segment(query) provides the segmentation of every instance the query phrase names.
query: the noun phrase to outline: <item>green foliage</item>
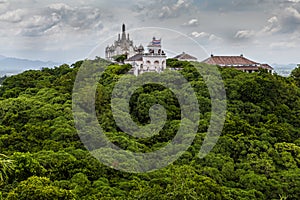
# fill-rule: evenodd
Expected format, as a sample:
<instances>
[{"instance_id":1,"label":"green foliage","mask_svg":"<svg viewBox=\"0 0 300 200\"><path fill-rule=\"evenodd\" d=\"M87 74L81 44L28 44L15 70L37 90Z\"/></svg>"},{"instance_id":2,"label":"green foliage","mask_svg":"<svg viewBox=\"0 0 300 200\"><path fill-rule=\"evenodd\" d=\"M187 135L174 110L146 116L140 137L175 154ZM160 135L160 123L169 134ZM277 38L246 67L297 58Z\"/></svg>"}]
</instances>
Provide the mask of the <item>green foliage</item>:
<instances>
[{"instance_id":1,"label":"green foliage","mask_svg":"<svg viewBox=\"0 0 300 200\"><path fill-rule=\"evenodd\" d=\"M32 177L31 177L27 180L20 182L20 184L8 194L7 200L34 200L38 199L49 200L73 200L75 196L74 195L71 191L65 190L52 185L50 179L42 177L38 177L34 176Z\"/></svg>"},{"instance_id":2,"label":"green foliage","mask_svg":"<svg viewBox=\"0 0 300 200\"><path fill-rule=\"evenodd\" d=\"M2 77L0 77L0 86L3 82L3 81L8 77L6 75Z\"/></svg>"},{"instance_id":3,"label":"green foliage","mask_svg":"<svg viewBox=\"0 0 300 200\"><path fill-rule=\"evenodd\" d=\"M10 158L3 154L0 154L0 186L5 183L7 182L7 180L14 169L15 165L14 167L14 161L10 159Z\"/></svg>"},{"instance_id":4,"label":"green foliage","mask_svg":"<svg viewBox=\"0 0 300 200\"><path fill-rule=\"evenodd\" d=\"M200 118L198 133L191 147L173 164L163 169L145 174L130 174L114 170L102 164L91 155L84 147L77 135L72 113L72 91L77 72L84 61L79 61L71 65L64 65L51 69L45 68L39 71L32 70L10 77L6 77L0 88L0 169L0 199L149 199L300 199L300 181L299 177L300 155L300 106L299 67L292 72L291 77L286 78L264 72L248 74L234 69L219 68L225 85L227 94L227 113L223 132L212 152L202 159L197 156L210 123L211 107L210 94L205 82L206 74L199 74L192 63L179 61L175 59L167 59L168 68L181 69L180 72L193 87L199 102ZM143 139L135 138L124 133L118 128L113 118L111 108L111 94L115 85L122 76L131 69L131 65L119 65L107 63L108 66L102 76L97 87L95 106L98 120L110 141L122 148L135 152L151 152L165 146L175 135L181 124L181 110L178 100L171 90L157 84L147 84L136 90L129 103L130 115L134 122L141 126L150 124L149 109L156 104L162 105L166 110L167 120L161 131L152 137ZM104 62L99 58L88 63L95 67ZM121 108L126 106L124 101L116 99ZM125 87L116 92L120 94L128 92ZM201 64L202 70L207 71L209 65ZM176 79L170 75L170 80L177 84ZM124 114L122 110L118 110L119 114Z\"/></svg>"},{"instance_id":5,"label":"green foliage","mask_svg":"<svg viewBox=\"0 0 300 200\"><path fill-rule=\"evenodd\" d=\"M296 68L292 71L290 76L294 79L297 86L300 87L300 64L296 67L298 68Z\"/></svg>"},{"instance_id":6,"label":"green foliage","mask_svg":"<svg viewBox=\"0 0 300 200\"><path fill-rule=\"evenodd\" d=\"M114 56L113 59L118 62L121 63L125 63L123 62L127 59L127 55L116 55L118 56Z\"/></svg>"}]
</instances>

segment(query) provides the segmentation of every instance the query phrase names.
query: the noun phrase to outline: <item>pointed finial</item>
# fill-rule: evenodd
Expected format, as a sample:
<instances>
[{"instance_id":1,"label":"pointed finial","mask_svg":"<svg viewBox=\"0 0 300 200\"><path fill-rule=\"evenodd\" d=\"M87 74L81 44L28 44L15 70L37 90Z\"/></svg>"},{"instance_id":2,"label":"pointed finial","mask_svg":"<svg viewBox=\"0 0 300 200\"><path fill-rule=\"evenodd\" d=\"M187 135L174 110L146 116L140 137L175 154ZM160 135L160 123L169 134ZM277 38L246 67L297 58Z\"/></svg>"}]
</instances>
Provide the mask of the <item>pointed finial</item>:
<instances>
[{"instance_id":1,"label":"pointed finial","mask_svg":"<svg viewBox=\"0 0 300 200\"><path fill-rule=\"evenodd\" d=\"M125 25L123 22L122 31L123 32L127 31L126 30Z\"/></svg>"}]
</instances>

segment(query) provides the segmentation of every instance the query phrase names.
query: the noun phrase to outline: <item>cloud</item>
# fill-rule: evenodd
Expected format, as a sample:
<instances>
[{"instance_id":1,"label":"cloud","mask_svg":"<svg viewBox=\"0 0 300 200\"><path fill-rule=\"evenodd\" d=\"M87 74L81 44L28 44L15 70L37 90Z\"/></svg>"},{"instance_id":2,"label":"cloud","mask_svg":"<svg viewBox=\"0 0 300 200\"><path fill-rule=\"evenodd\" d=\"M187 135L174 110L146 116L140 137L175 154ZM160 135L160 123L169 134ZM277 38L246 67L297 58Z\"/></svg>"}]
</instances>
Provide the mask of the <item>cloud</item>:
<instances>
[{"instance_id":1,"label":"cloud","mask_svg":"<svg viewBox=\"0 0 300 200\"><path fill-rule=\"evenodd\" d=\"M196 32L191 32L193 33L189 34L195 38L206 39L210 41L217 41L221 40L221 38L216 36L216 35L205 32L200 32L194 31Z\"/></svg>"},{"instance_id":2,"label":"cloud","mask_svg":"<svg viewBox=\"0 0 300 200\"><path fill-rule=\"evenodd\" d=\"M45 34L48 30L57 25L61 20L61 15L60 17L57 13L53 13L49 16L47 16L35 15L26 20L21 22L22 29L20 32L21 35L26 36L37 36Z\"/></svg>"},{"instance_id":3,"label":"cloud","mask_svg":"<svg viewBox=\"0 0 300 200\"><path fill-rule=\"evenodd\" d=\"M58 11L62 11L71 10L71 11L75 9L72 9L69 5L62 3L53 3L55 4L50 4L48 7L49 9Z\"/></svg>"},{"instance_id":4,"label":"cloud","mask_svg":"<svg viewBox=\"0 0 300 200\"><path fill-rule=\"evenodd\" d=\"M234 38L239 39L248 39L254 37L264 37L272 35L289 34L298 33L300 30L300 14L298 10L296 8L292 7L287 7L280 12L276 15L271 17L267 20L266 25L260 30L241 30L236 33ZM276 47L277 43L275 43Z\"/></svg>"},{"instance_id":5,"label":"cloud","mask_svg":"<svg viewBox=\"0 0 300 200\"><path fill-rule=\"evenodd\" d=\"M279 0L234 0L230 1L210 0L206 0L204 1L195 1L195 3L199 6L201 10L205 10L227 12L238 11L238 12L242 11L246 11L256 9L263 9L269 5L271 5L276 1L278 2ZM260 5L259 7L256 5Z\"/></svg>"},{"instance_id":6,"label":"cloud","mask_svg":"<svg viewBox=\"0 0 300 200\"><path fill-rule=\"evenodd\" d=\"M3 54L10 48L11 53L26 47L34 52L33 57L39 54L40 49L54 51L53 55L61 57L65 52L59 51L68 49L70 54L82 54L82 48L89 48L107 37L120 31L120 24L125 22L128 29L149 26L163 27L176 30L188 35L205 47L209 49L235 52L234 48L237 48L237 52L241 52L241 48L253 50L254 54L261 56L261 51L266 52L273 49L293 46L293 40L300 42L300 17L300 0L234 0L230 1L210 0L160 0L154 1L142 0L130 1L120 0L104 1L92 0L88 1L76 0L55 1L51 0L38 1L34 0L16 0L12 1L6 0L0 0L0 26L4 28L0 32ZM132 35L134 42L140 37ZM179 45L177 41L173 46Z\"/></svg>"},{"instance_id":7,"label":"cloud","mask_svg":"<svg viewBox=\"0 0 300 200\"><path fill-rule=\"evenodd\" d=\"M249 39L253 37L254 35L255 37L255 31L251 30L241 30L237 32L234 37L238 39Z\"/></svg>"},{"instance_id":8,"label":"cloud","mask_svg":"<svg viewBox=\"0 0 300 200\"><path fill-rule=\"evenodd\" d=\"M290 32L299 31L300 27L300 15L299 11L295 8L291 7L287 7L283 12L280 19L281 21L282 28L281 31L286 32Z\"/></svg>"},{"instance_id":9,"label":"cloud","mask_svg":"<svg viewBox=\"0 0 300 200\"><path fill-rule=\"evenodd\" d=\"M173 7L174 10L177 10L183 7L187 7L188 5L187 1L183 0L178 0L177 2Z\"/></svg>"},{"instance_id":10,"label":"cloud","mask_svg":"<svg viewBox=\"0 0 300 200\"><path fill-rule=\"evenodd\" d=\"M198 37L202 38L211 36L210 35L209 33L203 32L195 32L197 31L193 32L190 34L196 38L200 38Z\"/></svg>"},{"instance_id":11,"label":"cloud","mask_svg":"<svg viewBox=\"0 0 300 200\"><path fill-rule=\"evenodd\" d=\"M186 23L183 24L183 26L189 26L194 27L199 25L198 20L199 19L192 19L190 20Z\"/></svg>"},{"instance_id":12,"label":"cloud","mask_svg":"<svg viewBox=\"0 0 300 200\"><path fill-rule=\"evenodd\" d=\"M139 14L138 18L142 19L141 18L149 20L150 19L161 19L159 20L166 19L175 18L179 17L184 14L188 14L192 12L188 11L190 10L192 6L193 0L162 0L154 1L140 0L133 5L132 8L133 11L138 13Z\"/></svg>"},{"instance_id":13,"label":"cloud","mask_svg":"<svg viewBox=\"0 0 300 200\"><path fill-rule=\"evenodd\" d=\"M284 9L275 16L271 17L267 22L267 24L262 31L262 32L271 34L280 33L291 33L300 31L300 15L299 11L296 8L292 7L288 7Z\"/></svg>"},{"instance_id":14,"label":"cloud","mask_svg":"<svg viewBox=\"0 0 300 200\"><path fill-rule=\"evenodd\" d=\"M185 9L189 7L189 2L186 0L178 0L174 5L170 4L162 7L162 9L159 15L160 18L170 18L179 16L180 12Z\"/></svg>"},{"instance_id":15,"label":"cloud","mask_svg":"<svg viewBox=\"0 0 300 200\"><path fill-rule=\"evenodd\" d=\"M281 26L277 16L275 16L271 17L269 20L268 18L267 25L263 28L262 32L266 33L270 33L270 34L278 32L281 28Z\"/></svg>"},{"instance_id":16,"label":"cloud","mask_svg":"<svg viewBox=\"0 0 300 200\"><path fill-rule=\"evenodd\" d=\"M287 2L299 3L300 1L300 0L288 0Z\"/></svg>"},{"instance_id":17,"label":"cloud","mask_svg":"<svg viewBox=\"0 0 300 200\"><path fill-rule=\"evenodd\" d=\"M99 9L90 7L72 7L68 5L59 3L61 4L52 4L48 6L45 10L45 14L48 16L52 15L54 13L60 17L60 21L63 25L67 26L72 27L77 30L84 30L97 28L101 28L101 15Z\"/></svg>"},{"instance_id":18,"label":"cloud","mask_svg":"<svg viewBox=\"0 0 300 200\"><path fill-rule=\"evenodd\" d=\"M21 9L16 9L18 10L9 11L1 15L0 16L0 21L9 22L13 23L20 22L23 18L26 12L25 11Z\"/></svg>"},{"instance_id":19,"label":"cloud","mask_svg":"<svg viewBox=\"0 0 300 200\"><path fill-rule=\"evenodd\" d=\"M0 13L2 13L6 12L7 8L8 8L9 4L8 0L0 0Z\"/></svg>"},{"instance_id":20,"label":"cloud","mask_svg":"<svg viewBox=\"0 0 300 200\"><path fill-rule=\"evenodd\" d=\"M0 23L9 23L7 26L11 31L18 35L24 36L28 36L32 37L52 34L65 32L77 32L77 33L89 31L101 30L103 26L101 19L101 15L99 9L91 7L72 7L66 4L60 3L56 4L51 4L44 7L40 9L19 9L8 11L0 16Z\"/></svg>"}]
</instances>

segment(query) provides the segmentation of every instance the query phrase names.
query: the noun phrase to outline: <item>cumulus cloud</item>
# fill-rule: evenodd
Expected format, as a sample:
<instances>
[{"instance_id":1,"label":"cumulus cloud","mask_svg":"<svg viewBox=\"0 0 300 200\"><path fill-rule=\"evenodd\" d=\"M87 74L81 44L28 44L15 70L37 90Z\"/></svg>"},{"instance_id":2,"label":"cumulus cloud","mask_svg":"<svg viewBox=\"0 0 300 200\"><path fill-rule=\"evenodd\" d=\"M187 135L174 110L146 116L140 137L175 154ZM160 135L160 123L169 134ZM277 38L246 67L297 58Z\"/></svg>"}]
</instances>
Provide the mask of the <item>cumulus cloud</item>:
<instances>
[{"instance_id":1,"label":"cumulus cloud","mask_svg":"<svg viewBox=\"0 0 300 200\"><path fill-rule=\"evenodd\" d=\"M190 34L196 38L201 37L199 38L208 37L211 35L209 33L203 32L195 32L197 31L193 32Z\"/></svg>"},{"instance_id":2,"label":"cumulus cloud","mask_svg":"<svg viewBox=\"0 0 300 200\"><path fill-rule=\"evenodd\" d=\"M292 7L287 7L280 12L276 15L271 17L267 20L266 25L260 30L240 30L235 34L235 38L238 39L248 39L254 37L263 37L272 35L285 34L289 34L298 33L300 30L300 14L298 10L296 8ZM274 43L273 47L274 46L284 45L285 43L280 42L282 43Z\"/></svg>"},{"instance_id":3,"label":"cumulus cloud","mask_svg":"<svg viewBox=\"0 0 300 200\"><path fill-rule=\"evenodd\" d=\"M267 25L263 28L262 32L267 33L272 33L270 34L278 32L281 28L281 25L280 24L277 16L275 16L271 17L269 20L268 18Z\"/></svg>"},{"instance_id":4,"label":"cumulus cloud","mask_svg":"<svg viewBox=\"0 0 300 200\"><path fill-rule=\"evenodd\" d=\"M267 24L262 31L264 33L274 34L275 33L288 33L299 32L300 30L300 14L298 10L296 8L292 7L288 7L279 12L278 15L271 17L267 22Z\"/></svg>"},{"instance_id":5,"label":"cumulus cloud","mask_svg":"<svg viewBox=\"0 0 300 200\"><path fill-rule=\"evenodd\" d=\"M25 11L21 9L16 9L18 10L9 11L1 15L0 16L0 21L9 22L10 22L14 23L19 22L21 21L23 17L26 13Z\"/></svg>"},{"instance_id":6,"label":"cumulus cloud","mask_svg":"<svg viewBox=\"0 0 300 200\"><path fill-rule=\"evenodd\" d=\"M189 11L193 2L193 0L163 0L153 1L141 0L136 3L135 4L132 9L139 14L139 18L143 18L148 20L151 19L166 19L175 18L180 16L183 14L187 14L191 13Z\"/></svg>"},{"instance_id":7,"label":"cumulus cloud","mask_svg":"<svg viewBox=\"0 0 300 200\"><path fill-rule=\"evenodd\" d=\"M178 0L174 5L170 4L163 6L160 12L159 17L162 18L166 18L177 17L182 10L188 8L189 6L190 5L188 0Z\"/></svg>"},{"instance_id":8,"label":"cumulus cloud","mask_svg":"<svg viewBox=\"0 0 300 200\"><path fill-rule=\"evenodd\" d=\"M59 3L57 4L51 4L39 10L19 9L8 11L0 16L0 22L10 23L12 24L7 26L15 32L15 33L24 36L40 36L46 34L60 33L61 32L70 30L71 31L85 31L98 29L102 29L101 15L99 10L95 8L89 7L72 7L66 4Z\"/></svg>"},{"instance_id":9,"label":"cumulus cloud","mask_svg":"<svg viewBox=\"0 0 300 200\"><path fill-rule=\"evenodd\" d=\"M177 3L172 7L176 10L179 9L183 7L187 7L188 5L186 1L184 0L178 0Z\"/></svg>"},{"instance_id":10,"label":"cumulus cloud","mask_svg":"<svg viewBox=\"0 0 300 200\"><path fill-rule=\"evenodd\" d=\"M210 41L217 41L221 40L221 38L216 36L216 35L205 32L199 32L195 31L191 33L191 37L192 36L195 38L206 39Z\"/></svg>"},{"instance_id":11,"label":"cumulus cloud","mask_svg":"<svg viewBox=\"0 0 300 200\"><path fill-rule=\"evenodd\" d=\"M198 26L199 25L198 20L199 19L192 19L190 20L186 23L183 24L183 26L193 26L191 27Z\"/></svg>"},{"instance_id":12,"label":"cumulus cloud","mask_svg":"<svg viewBox=\"0 0 300 200\"><path fill-rule=\"evenodd\" d=\"M299 11L295 8L291 7L289 7L285 9L280 17L282 27L281 31L286 32L290 32L299 31L300 27L300 15Z\"/></svg>"},{"instance_id":13,"label":"cumulus cloud","mask_svg":"<svg viewBox=\"0 0 300 200\"><path fill-rule=\"evenodd\" d=\"M236 33L235 38L242 39L248 39L254 36L255 35L255 31L251 30L241 30Z\"/></svg>"}]
</instances>

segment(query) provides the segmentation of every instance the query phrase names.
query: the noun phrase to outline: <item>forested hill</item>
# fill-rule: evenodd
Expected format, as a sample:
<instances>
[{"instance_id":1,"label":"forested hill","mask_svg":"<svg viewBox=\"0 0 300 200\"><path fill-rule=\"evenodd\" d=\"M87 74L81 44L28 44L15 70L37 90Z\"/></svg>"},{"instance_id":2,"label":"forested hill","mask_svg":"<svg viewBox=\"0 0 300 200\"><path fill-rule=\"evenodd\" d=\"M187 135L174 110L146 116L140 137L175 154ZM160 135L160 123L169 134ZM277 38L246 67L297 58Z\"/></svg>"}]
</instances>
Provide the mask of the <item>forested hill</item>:
<instances>
[{"instance_id":1,"label":"forested hill","mask_svg":"<svg viewBox=\"0 0 300 200\"><path fill-rule=\"evenodd\" d=\"M148 173L135 174L118 171L104 165L91 156L79 139L74 124L72 109L72 93L74 81L82 61L77 62L71 66L65 65L51 69L46 68L38 71L31 70L5 79L0 90L0 199L16 200L57 199L190 199L300 199L300 67L294 70L291 77L287 78L262 72L248 74L232 69L220 69L227 93L227 111L225 125L217 144L205 158L199 159L198 154L209 124L211 107L210 95L203 79L190 62L168 60L168 67L183 68L180 72L193 86L198 100L201 118L197 135L191 147L173 164L165 168ZM110 103L111 93L117 80L132 67L128 65L109 65L98 84L96 107L98 120L113 143L124 149L137 152L151 152L164 146L174 137L180 124L180 107L173 93L168 89L155 84L148 84L138 89L131 99L130 104L131 116L136 123L143 125L150 123L149 108L158 103L164 106L168 115L167 123L159 134L150 138L140 139L130 137L119 129L112 118ZM99 59L92 62L94 66L104 61ZM203 68L210 67L203 64Z\"/></svg>"}]
</instances>

